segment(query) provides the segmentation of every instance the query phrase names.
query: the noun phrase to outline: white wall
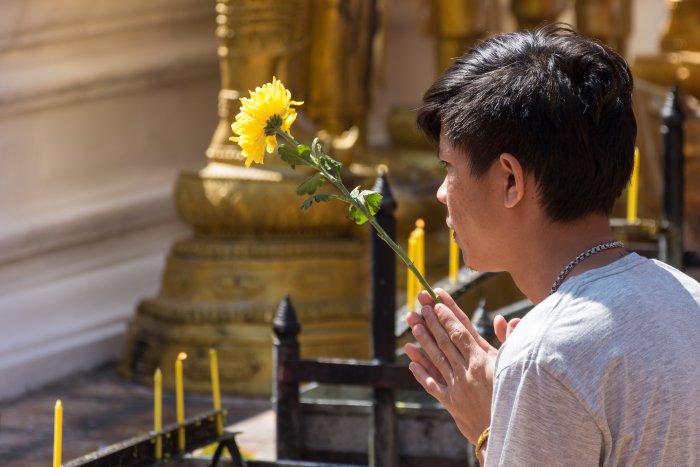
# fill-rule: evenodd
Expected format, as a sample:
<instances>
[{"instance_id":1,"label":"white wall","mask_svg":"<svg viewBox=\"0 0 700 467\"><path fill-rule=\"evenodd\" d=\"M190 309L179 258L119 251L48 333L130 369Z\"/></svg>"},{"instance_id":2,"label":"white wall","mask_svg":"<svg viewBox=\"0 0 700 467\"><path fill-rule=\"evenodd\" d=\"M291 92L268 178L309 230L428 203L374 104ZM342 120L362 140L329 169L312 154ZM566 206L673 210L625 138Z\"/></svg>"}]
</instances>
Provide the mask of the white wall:
<instances>
[{"instance_id":1,"label":"white wall","mask_svg":"<svg viewBox=\"0 0 700 467\"><path fill-rule=\"evenodd\" d=\"M139 298L156 295L167 250L174 239L186 235L187 229L176 218L171 193L179 169L204 165L204 152L217 121L216 106L219 83L213 3L194 0L120 0L6 0L0 3L0 398L7 398L78 370L119 358L124 331Z\"/></svg>"}]
</instances>

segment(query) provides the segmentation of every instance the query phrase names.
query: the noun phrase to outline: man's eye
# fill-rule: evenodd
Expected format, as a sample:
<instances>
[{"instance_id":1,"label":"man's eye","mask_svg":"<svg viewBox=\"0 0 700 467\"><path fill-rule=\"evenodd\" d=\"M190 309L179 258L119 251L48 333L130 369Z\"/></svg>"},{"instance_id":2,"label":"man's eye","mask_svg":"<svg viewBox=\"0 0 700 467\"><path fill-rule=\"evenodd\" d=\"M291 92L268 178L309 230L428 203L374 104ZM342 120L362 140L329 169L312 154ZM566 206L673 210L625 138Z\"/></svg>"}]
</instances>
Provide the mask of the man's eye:
<instances>
[{"instance_id":1,"label":"man's eye","mask_svg":"<svg viewBox=\"0 0 700 467\"><path fill-rule=\"evenodd\" d=\"M439 161L440 166L444 169L446 169L448 164L446 161L442 160Z\"/></svg>"}]
</instances>

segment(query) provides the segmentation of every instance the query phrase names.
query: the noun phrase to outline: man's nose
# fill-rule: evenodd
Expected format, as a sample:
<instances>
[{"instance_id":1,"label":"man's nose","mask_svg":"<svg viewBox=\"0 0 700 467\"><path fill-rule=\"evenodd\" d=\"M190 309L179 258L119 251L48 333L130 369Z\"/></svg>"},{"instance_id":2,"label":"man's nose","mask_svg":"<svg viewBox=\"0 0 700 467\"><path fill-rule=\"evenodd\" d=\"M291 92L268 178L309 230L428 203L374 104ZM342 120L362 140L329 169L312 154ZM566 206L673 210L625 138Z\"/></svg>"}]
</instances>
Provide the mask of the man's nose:
<instances>
[{"instance_id":1,"label":"man's nose","mask_svg":"<svg viewBox=\"0 0 700 467\"><path fill-rule=\"evenodd\" d=\"M446 204L446 197L447 193L446 186L446 182L445 179L438 189L436 194L437 198L442 204Z\"/></svg>"}]
</instances>

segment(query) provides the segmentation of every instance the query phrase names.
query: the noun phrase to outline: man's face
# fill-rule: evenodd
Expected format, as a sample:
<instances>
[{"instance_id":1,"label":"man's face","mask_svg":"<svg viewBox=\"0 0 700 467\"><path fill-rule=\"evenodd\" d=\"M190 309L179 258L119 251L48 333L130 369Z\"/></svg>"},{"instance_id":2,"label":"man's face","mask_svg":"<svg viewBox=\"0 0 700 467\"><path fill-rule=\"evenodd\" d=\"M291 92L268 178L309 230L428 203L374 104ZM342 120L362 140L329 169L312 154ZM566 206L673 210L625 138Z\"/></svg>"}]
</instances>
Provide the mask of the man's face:
<instances>
[{"instance_id":1,"label":"man's face","mask_svg":"<svg viewBox=\"0 0 700 467\"><path fill-rule=\"evenodd\" d=\"M468 159L469 155L451 146L442 133L440 137L439 157L446 170L445 178L437 193L438 200L447 206L447 223L455 232L455 239L461 249L465 264L470 268L481 271L497 271L503 244L501 242L503 225L499 220L503 210L502 195L498 181L494 175L493 165L481 178L472 175Z\"/></svg>"}]
</instances>

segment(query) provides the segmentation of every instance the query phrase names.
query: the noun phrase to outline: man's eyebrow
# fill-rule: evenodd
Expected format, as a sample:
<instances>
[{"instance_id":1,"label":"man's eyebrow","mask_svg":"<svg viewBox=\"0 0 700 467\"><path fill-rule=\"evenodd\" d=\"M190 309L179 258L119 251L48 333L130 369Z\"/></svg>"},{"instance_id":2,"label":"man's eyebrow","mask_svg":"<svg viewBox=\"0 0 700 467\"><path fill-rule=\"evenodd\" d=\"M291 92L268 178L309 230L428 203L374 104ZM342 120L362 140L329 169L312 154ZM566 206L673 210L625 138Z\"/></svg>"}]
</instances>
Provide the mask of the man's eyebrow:
<instances>
[{"instance_id":1,"label":"man's eyebrow","mask_svg":"<svg viewBox=\"0 0 700 467\"><path fill-rule=\"evenodd\" d=\"M436 152L436 158L437 156L440 160L441 159L442 153L442 146L439 145Z\"/></svg>"}]
</instances>

